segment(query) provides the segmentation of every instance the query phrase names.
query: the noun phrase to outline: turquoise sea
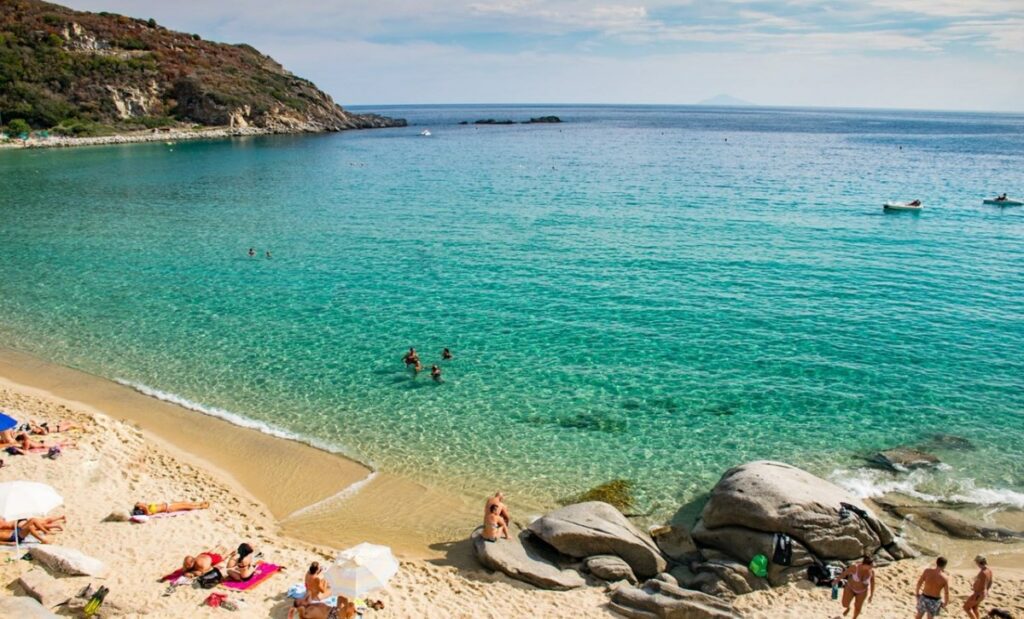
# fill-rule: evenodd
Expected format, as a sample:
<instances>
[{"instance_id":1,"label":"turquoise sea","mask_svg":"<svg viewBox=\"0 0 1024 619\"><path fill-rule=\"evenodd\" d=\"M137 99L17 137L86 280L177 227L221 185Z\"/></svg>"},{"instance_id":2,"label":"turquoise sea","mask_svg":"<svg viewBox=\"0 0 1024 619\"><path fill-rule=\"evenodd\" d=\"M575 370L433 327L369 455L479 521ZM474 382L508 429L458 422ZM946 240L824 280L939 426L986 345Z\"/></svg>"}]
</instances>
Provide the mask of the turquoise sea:
<instances>
[{"instance_id":1,"label":"turquoise sea","mask_svg":"<svg viewBox=\"0 0 1024 619\"><path fill-rule=\"evenodd\" d=\"M701 107L437 107L377 108L414 124L408 128L336 134L0 153L0 344L130 384L161 397L335 449L381 468L472 493L502 488L553 502L617 477L634 481L642 512L668 513L709 488L727 467L754 458L783 459L868 493L893 488L980 503L1024 506L1024 210L982 205L982 199L1002 192L1024 196L1024 115ZM878 448L925 444L950 465L935 473L896 478L861 469L862 458ZM406 372L400 358L413 345L429 368L449 346L456 358L443 364L444 384ZM522 120L547 113L563 117L562 125L465 126L457 122L485 118ZM882 201L916 198L926 203L924 213L883 213ZM974 448L935 440L936 433L965 438Z\"/></svg>"}]
</instances>

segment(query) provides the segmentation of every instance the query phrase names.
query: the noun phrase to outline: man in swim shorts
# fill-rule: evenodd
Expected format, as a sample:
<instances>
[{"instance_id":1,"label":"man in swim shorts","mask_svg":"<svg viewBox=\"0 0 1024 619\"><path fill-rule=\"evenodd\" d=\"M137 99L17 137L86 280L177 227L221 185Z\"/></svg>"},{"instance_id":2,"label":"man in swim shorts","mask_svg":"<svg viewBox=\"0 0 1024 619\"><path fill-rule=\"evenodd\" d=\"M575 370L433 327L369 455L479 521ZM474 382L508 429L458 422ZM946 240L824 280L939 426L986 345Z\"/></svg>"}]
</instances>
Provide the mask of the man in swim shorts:
<instances>
[{"instance_id":1,"label":"man in swim shorts","mask_svg":"<svg viewBox=\"0 0 1024 619\"><path fill-rule=\"evenodd\" d=\"M941 556L936 559L935 567L925 569L917 581L915 592L917 599L917 610L916 619L922 619L926 614L928 619L932 619L940 614L942 610L948 605L949 591L948 577L944 571L948 561Z\"/></svg>"}]
</instances>

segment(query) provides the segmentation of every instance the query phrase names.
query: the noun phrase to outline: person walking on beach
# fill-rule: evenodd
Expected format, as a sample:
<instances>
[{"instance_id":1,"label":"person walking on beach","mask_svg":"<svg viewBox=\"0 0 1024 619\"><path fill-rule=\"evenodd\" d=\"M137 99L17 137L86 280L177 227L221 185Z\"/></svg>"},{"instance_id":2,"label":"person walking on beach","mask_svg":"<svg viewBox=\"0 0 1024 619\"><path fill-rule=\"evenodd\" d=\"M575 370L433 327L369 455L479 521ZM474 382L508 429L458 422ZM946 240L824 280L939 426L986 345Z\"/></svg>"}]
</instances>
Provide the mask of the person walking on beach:
<instances>
[{"instance_id":1,"label":"person walking on beach","mask_svg":"<svg viewBox=\"0 0 1024 619\"><path fill-rule=\"evenodd\" d=\"M431 376L434 381L438 383L442 383L442 375L441 370L438 365L434 364L436 365L432 365L431 372Z\"/></svg>"},{"instance_id":2,"label":"person walking on beach","mask_svg":"<svg viewBox=\"0 0 1024 619\"><path fill-rule=\"evenodd\" d=\"M870 556L865 556L860 563L849 566L835 578L834 582L846 579L847 583L843 590L842 603L844 616L849 613L851 600L853 603L853 612L852 619L857 619L866 600L870 602L873 598L875 587L873 560Z\"/></svg>"},{"instance_id":3,"label":"person walking on beach","mask_svg":"<svg viewBox=\"0 0 1024 619\"><path fill-rule=\"evenodd\" d=\"M932 619L940 614L942 610L947 607L949 595L948 577L944 571L948 561L941 556L936 559L935 567L925 569L917 581L915 592L917 600L917 610L916 619L922 619L926 614L928 619Z\"/></svg>"},{"instance_id":4,"label":"person walking on beach","mask_svg":"<svg viewBox=\"0 0 1024 619\"><path fill-rule=\"evenodd\" d=\"M987 565L987 558L982 555L978 555L975 559L975 563L979 567L979 571L974 581L972 594L965 602L963 608L972 619L980 619L980 604L986 598L993 583L993 575L991 570Z\"/></svg>"}]
</instances>

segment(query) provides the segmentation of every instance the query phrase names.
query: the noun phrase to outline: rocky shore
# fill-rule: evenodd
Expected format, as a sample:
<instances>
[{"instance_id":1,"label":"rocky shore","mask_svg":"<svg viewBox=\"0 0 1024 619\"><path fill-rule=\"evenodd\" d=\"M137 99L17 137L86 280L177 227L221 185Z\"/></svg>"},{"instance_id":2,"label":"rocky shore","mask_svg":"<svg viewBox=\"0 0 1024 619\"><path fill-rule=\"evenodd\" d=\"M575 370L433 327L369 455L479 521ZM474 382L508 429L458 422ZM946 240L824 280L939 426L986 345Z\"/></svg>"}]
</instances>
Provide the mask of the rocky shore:
<instances>
[{"instance_id":1,"label":"rocky shore","mask_svg":"<svg viewBox=\"0 0 1024 619\"><path fill-rule=\"evenodd\" d=\"M569 505L540 517L525 528L510 529L510 539L487 544L476 530L472 537L477 558L483 566L543 589L566 590L605 583L610 596L609 607L621 615L635 619L670 618L726 619L749 616L734 604L737 596L798 583L810 584L809 576L817 571L828 574L870 555L880 568L921 555L868 504L839 486L782 462L756 461L728 470L713 488L695 522L677 522L643 531L609 503L594 501ZM1021 534L1004 528L983 526L934 507L905 508L884 504L885 514L899 519L915 515L952 536L980 540L1013 541ZM915 452L913 461L930 460Z\"/></svg>"}]
</instances>

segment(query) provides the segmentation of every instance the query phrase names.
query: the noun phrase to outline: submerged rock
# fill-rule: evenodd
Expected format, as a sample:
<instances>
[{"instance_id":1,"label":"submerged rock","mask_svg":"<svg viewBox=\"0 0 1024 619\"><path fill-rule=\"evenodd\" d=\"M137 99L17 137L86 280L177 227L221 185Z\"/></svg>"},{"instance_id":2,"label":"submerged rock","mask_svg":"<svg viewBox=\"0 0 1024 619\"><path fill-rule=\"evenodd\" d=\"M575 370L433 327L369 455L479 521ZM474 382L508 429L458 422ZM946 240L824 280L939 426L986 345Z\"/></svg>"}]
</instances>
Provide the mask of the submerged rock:
<instances>
[{"instance_id":1,"label":"submerged rock","mask_svg":"<svg viewBox=\"0 0 1024 619\"><path fill-rule=\"evenodd\" d=\"M1000 542L1015 542L1024 539L1024 532L1016 531L1001 527L990 526L985 524L971 521L951 510L924 506L905 506L883 503L883 508L897 516L908 519L916 525L931 532L943 534L956 538L970 540L980 540Z\"/></svg>"},{"instance_id":2,"label":"submerged rock","mask_svg":"<svg viewBox=\"0 0 1024 619\"><path fill-rule=\"evenodd\" d=\"M688 590L661 580L653 579L648 581L641 587L623 587L614 592L609 606L617 613L635 619L739 619L743 616L729 602L698 591Z\"/></svg>"},{"instance_id":3,"label":"submerged rock","mask_svg":"<svg viewBox=\"0 0 1024 619\"><path fill-rule=\"evenodd\" d=\"M898 447L876 453L870 460L875 463L895 471L901 472L921 468L928 468L937 466L942 463L937 457L929 453L910 447Z\"/></svg>"},{"instance_id":4,"label":"submerged rock","mask_svg":"<svg viewBox=\"0 0 1024 619\"><path fill-rule=\"evenodd\" d=\"M634 503L632 495L632 482L625 479L616 479L599 485L576 497L572 502L579 503L598 501L610 504L617 509L624 512L632 508Z\"/></svg>"},{"instance_id":5,"label":"submerged rock","mask_svg":"<svg viewBox=\"0 0 1024 619\"><path fill-rule=\"evenodd\" d=\"M573 557L582 558L606 554L616 555L624 560L639 578L650 578L666 569L667 563L650 536L636 528L622 513L607 503L594 501L566 506L539 518L529 525L529 530L560 552Z\"/></svg>"},{"instance_id":6,"label":"submerged rock","mask_svg":"<svg viewBox=\"0 0 1024 619\"><path fill-rule=\"evenodd\" d=\"M568 590L586 585L584 578L574 570L561 568L557 563L557 555L536 542L528 532L523 531L507 540L501 539L496 542L485 542L478 528L471 537L476 555L481 564L489 569L502 572L510 577L544 589L559 590Z\"/></svg>"},{"instance_id":7,"label":"submerged rock","mask_svg":"<svg viewBox=\"0 0 1024 619\"><path fill-rule=\"evenodd\" d=\"M788 464L770 461L757 461L738 466L726 472L713 489L701 515L701 526L709 531L726 527L733 527L765 533L785 533L820 559L854 560L891 544L895 538L891 530L859 499L843 488ZM719 543L733 548L742 542L723 539Z\"/></svg>"}]
</instances>

